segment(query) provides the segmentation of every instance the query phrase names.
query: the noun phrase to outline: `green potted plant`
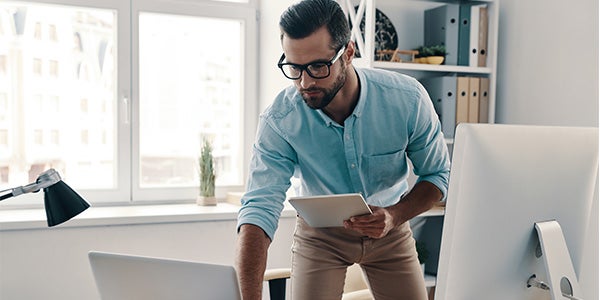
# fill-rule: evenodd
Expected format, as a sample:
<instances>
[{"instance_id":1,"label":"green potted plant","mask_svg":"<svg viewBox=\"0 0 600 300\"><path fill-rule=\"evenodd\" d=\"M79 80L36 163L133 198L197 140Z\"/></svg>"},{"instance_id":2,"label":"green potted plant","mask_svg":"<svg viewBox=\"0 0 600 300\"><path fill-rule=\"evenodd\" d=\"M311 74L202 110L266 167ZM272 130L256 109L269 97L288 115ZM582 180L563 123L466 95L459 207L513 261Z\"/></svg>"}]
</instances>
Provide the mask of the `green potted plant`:
<instances>
[{"instance_id":1,"label":"green potted plant","mask_svg":"<svg viewBox=\"0 0 600 300\"><path fill-rule=\"evenodd\" d=\"M431 53L429 48L424 46L421 46L414 50L418 51L418 52L415 56L415 62L420 63L427 63L426 61L427 57L431 55Z\"/></svg>"},{"instance_id":2,"label":"green potted plant","mask_svg":"<svg viewBox=\"0 0 600 300\"><path fill-rule=\"evenodd\" d=\"M199 172L199 186L200 190L197 199L197 204L207 206L213 206L217 204L215 193L215 180L216 178L212 150L213 152L212 144L208 140L204 139L200 155L198 160Z\"/></svg>"},{"instance_id":3,"label":"green potted plant","mask_svg":"<svg viewBox=\"0 0 600 300\"><path fill-rule=\"evenodd\" d=\"M419 63L436 64L441 64L443 61L447 53L444 45L440 44L441 45L425 46L421 46L416 49L419 53L415 55L415 61Z\"/></svg>"},{"instance_id":4,"label":"green potted plant","mask_svg":"<svg viewBox=\"0 0 600 300\"><path fill-rule=\"evenodd\" d=\"M444 56L447 54L445 46L442 44L438 45L436 45L429 47L431 54L431 56Z\"/></svg>"},{"instance_id":5,"label":"green potted plant","mask_svg":"<svg viewBox=\"0 0 600 300\"><path fill-rule=\"evenodd\" d=\"M430 64L442 64L444 60L447 53L444 45L440 44L441 45L436 45L428 47L428 51L429 55L427 57L427 63Z\"/></svg>"}]
</instances>

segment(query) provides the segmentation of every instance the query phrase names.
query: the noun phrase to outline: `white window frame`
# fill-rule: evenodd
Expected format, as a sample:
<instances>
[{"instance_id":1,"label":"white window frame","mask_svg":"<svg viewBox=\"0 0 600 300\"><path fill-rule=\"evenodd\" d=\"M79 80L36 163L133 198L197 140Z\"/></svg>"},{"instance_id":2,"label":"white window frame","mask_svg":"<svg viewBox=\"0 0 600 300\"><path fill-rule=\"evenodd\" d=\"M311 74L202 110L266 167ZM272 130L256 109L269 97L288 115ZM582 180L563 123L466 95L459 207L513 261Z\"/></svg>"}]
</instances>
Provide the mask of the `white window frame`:
<instances>
[{"instance_id":1,"label":"white window frame","mask_svg":"<svg viewBox=\"0 0 600 300\"><path fill-rule=\"evenodd\" d=\"M241 102L244 119L243 128L239 131L243 133L243 170L246 170L250 158L251 148L257 123L258 109L257 95L258 59L257 49L258 39L257 12L256 3L236 3L205 1L195 1L133 0L132 6L133 24L132 52L134 56L132 60L133 64L132 101L133 141L139 140L139 86L139 59L135 55L139 49L139 33L138 20L140 12L148 12L207 17L230 18L245 21L244 29L245 47L243 51L244 55L241 65L244 66L244 86L241 93L247 97ZM132 201L139 201L188 200L198 195L198 188L141 189L135 183L140 182L139 172L133 172ZM243 185L247 180L247 172L243 173L241 186L217 186L215 191L217 199L226 197L227 192L243 190ZM139 143L133 142L132 170L139 170Z\"/></svg>"},{"instance_id":2,"label":"white window frame","mask_svg":"<svg viewBox=\"0 0 600 300\"><path fill-rule=\"evenodd\" d=\"M243 71L242 104L242 114L244 119L241 131L243 135L242 181L238 186L216 186L216 198L225 198L229 191L243 191L248 176L247 171L258 118L258 0L250 0L240 3L204 0L30 0L21 2L32 3L64 5L117 10L117 16L117 104L117 123L116 188L108 190L76 190L89 202L102 205L117 204L178 203L195 201L199 188L167 188L145 189L139 188L139 96L139 12L149 12L203 17L217 17L244 20L244 56L242 60ZM2 201L13 202L18 206L43 205L42 193L21 196L26 201ZM17 2L22 0L12 0Z\"/></svg>"}]
</instances>

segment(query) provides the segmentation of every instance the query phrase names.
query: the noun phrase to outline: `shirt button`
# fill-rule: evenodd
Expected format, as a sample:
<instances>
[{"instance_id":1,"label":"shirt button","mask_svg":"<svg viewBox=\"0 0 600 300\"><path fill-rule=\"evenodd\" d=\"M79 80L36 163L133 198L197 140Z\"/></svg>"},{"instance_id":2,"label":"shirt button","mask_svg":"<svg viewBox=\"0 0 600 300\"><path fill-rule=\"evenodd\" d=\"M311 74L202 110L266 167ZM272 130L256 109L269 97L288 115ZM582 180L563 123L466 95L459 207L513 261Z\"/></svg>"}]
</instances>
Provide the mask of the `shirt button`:
<instances>
[{"instance_id":1,"label":"shirt button","mask_svg":"<svg viewBox=\"0 0 600 300\"><path fill-rule=\"evenodd\" d=\"M355 164L351 164L351 168L355 169L354 168L357 166Z\"/></svg>"},{"instance_id":2,"label":"shirt button","mask_svg":"<svg viewBox=\"0 0 600 300\"><path fill-rule=\"evenodd\" d=\"M345 135L346 140L350 140L350 136L349 135Z\"/></svg>"}]
</instances>

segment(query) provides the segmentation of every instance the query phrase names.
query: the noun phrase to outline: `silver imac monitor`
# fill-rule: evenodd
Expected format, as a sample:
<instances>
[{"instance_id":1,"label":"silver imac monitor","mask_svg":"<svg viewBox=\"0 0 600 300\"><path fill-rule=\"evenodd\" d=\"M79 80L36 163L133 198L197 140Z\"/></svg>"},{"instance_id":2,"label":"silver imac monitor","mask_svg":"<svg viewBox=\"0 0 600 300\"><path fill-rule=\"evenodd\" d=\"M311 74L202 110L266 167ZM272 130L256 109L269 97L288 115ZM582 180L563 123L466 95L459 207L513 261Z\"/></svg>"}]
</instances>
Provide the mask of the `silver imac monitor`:
<instances>
[{"instance_id":1,"label":"silver imac monitor","mask_svg":"<svg viewBox=\"0 0 600 300\"><path fill-rule=\"evenodd\" d=\"M565 287L553 286L547 263L570 265L577 278L581 269L582 257L586 235L598 233L587 231L593 201L598 201L598 128L586 128L519 125L460 124L456 131L438 268L435 298L447 300L503 299L583 299L576 279L567 282ZM566 257L553 258L551 252L559 248L542 244L535 223L548 221L559 224L567 251ZM568 294L571 287L571 297L555 297L552 293L559 289ZM569 278L561 275L558 279L564 281Z\"/></svg>"}]
</instances>

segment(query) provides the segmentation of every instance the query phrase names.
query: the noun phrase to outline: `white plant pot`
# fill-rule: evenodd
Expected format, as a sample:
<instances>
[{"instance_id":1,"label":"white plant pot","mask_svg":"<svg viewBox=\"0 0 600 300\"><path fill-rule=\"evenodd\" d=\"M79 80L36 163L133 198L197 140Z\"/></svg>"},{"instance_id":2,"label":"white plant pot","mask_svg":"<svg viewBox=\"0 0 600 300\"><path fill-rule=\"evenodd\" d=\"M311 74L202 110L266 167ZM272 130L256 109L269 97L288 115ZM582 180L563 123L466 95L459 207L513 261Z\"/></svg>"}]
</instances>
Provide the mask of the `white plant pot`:
<instances>
[{"instance_id":1,"label":"white plant pot","mask_svg":"<svg viewBox=\"0 0 600 300\"><path fill-rule=\"evenodd\" d=\"M215 206L217 205L217 201L216 197L212 196L214 197L197 196L196 203L201 206Z\"/></svg>"}]
</instances>

